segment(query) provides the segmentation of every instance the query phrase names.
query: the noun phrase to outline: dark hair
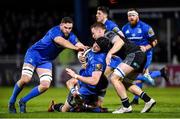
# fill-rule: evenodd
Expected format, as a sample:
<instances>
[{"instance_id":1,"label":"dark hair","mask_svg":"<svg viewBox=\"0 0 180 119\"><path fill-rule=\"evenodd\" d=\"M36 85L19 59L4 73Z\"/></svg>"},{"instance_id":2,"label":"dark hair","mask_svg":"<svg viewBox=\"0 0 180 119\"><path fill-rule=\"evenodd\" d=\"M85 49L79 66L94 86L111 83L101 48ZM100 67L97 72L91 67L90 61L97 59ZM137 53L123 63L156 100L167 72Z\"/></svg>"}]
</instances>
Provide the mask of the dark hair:
<instances>
[{"instance_id":1,"label":"dark hair","mask_svg":"<svg viewBox=\"0 0 180 119\"><path fill-rule=\"evenodd\" d=\"M131 11L136 11L138 14L138 10L135 8L130 8L129 7L128 12Z\"/></svg>"},{"instance_id":2,"label":"dark hair","mask_svg":"<svg viewBox=\"0 0 180 119\"><path fill-rule=\"evenodd\" d=\"M72 18L68 17L64 17L63 19L62 17L61 23L72 23L73 25L73 21Z\"/></svg>"},{"instance_id":3,"label":"dark hair","mask_svg":"<svg viewBox=\"0 0 180 119\"><path fill-rule=\"evenodd\" d=\"M100 6L96 9L100 11L101 11L106 14L108 15L109 13L109 8L104 6Z\"/></svg>"},{"instance_id":4,"label":"dark hair","mask_svg":"<svg viewBox=\"0 0 180 119\"><path fill-rule=\"evenodd\" d=\"M101 37L95 40L95 41L98 45L100 48L101 53L102 52L106 52L107 53L112 47L113 46L109 39L105 37Z\"/></svg>"},{"instance_id":5,"label":"dark hair","mask_svg":"<svg viewBox=\"0 0 180 119\"><path fill-rule=\"evenodd\" d=\"M106 29L104 24L100 22L95 22L92 26L91 24L91 29L97 27L104 29Z\"/></svg>"}]
</instances>

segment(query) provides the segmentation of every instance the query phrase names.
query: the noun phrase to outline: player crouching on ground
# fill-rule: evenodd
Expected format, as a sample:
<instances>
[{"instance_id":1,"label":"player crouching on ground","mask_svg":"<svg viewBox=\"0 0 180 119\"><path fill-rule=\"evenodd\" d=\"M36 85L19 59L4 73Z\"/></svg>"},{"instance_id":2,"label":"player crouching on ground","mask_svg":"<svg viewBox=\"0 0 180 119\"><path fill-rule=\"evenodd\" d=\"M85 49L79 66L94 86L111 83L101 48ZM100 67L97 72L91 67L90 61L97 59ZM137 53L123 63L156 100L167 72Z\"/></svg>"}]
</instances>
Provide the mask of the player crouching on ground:
<instances>
[{"instance_id":1,"label":"player crouching on ground","mask_svg":"<svg viewBox=\"0 0 180 119\"><path fill-rule=\"evenodd\" d=\"M67 72L72 78L66 82L67 86L70 91L66 101L65 100L65 104L60 103L55 105L53 100L48 110L50 112L54 111L65 112L107 112L107 108L102 108L102 105L103 99L105 95L107 86L108 86L108 82L104 75L103 76L106 65L105 58L106 58L106 54L98 51L100 51L99 46L95 43L93 46L93 48L89 50L84 53L79 54L79 59L83 66L79 73L79 75L77 74L72 70L68 68L66 70Z\"/></svg>"}]
</instances>

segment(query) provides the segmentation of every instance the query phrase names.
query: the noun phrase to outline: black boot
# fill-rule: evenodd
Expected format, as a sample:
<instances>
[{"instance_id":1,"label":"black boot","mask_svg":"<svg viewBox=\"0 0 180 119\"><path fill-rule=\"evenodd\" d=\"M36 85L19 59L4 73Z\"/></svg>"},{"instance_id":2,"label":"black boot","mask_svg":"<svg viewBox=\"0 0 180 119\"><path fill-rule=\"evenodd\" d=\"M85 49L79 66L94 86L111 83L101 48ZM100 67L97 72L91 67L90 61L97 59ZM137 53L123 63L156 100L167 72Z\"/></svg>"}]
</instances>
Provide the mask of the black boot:
<instances>
[{"instance_id":1,"label":"black boot","mask_svg":"<svg viewBox=\"0 0 180 119\"><path fill-rule=\"evenodd\" d=\"M164 67L160 70L161 74L161 75L165 80L167 83L169 80L169 75L167 67Z\"/></svg>"}]
</instances>

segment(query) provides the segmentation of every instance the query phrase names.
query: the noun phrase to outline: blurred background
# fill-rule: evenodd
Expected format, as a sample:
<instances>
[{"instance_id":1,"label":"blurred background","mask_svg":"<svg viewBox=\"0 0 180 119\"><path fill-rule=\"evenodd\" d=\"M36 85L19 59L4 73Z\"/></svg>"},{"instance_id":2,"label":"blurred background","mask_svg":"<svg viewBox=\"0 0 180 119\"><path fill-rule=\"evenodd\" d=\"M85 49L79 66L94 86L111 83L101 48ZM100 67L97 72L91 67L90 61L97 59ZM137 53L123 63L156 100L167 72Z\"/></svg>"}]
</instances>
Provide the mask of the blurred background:
<instances>
[{"instance_id":1,"label":"blurred background","mask_svg":"<svg viewBox=\"0 0 180 119\"><path fill-rule=\"evenodd\" d=\"M169 69L168 70L170 74L170 81L168 85L164 80L158 79L156 85L161 87L170 86L180 86L180 64L179 66L180 58L180 4L179 0L109 0L1 0L0 3L0 72L0 86L13 86L20 77L24 54L29 47L44 36L47 31L52 27L59 24L62 17L67 16L71 16L75 22L73 32L76 33L79 39L83 44L88 45L92 45L90 30L90 26L95 22L96 7L100 5L108 6L110 9L110 18L116 22L120 28L127 23L127 17L126 13L129 8L137 8L140 14L140 18L147 23L152 26L159 40L159 43L154 49L153 63L150 70L159 69L167 65ZM64 67L70 67L78 71L80 67L80 65L77 59L75 51L65 49L58 57L54 62L54 75L53 86L60 86L64 85L64 82L69 78L64 72ZM34 75L32 82L28 85L37 85L39 82L38 76Z\"/></svg>"}]
</instances>

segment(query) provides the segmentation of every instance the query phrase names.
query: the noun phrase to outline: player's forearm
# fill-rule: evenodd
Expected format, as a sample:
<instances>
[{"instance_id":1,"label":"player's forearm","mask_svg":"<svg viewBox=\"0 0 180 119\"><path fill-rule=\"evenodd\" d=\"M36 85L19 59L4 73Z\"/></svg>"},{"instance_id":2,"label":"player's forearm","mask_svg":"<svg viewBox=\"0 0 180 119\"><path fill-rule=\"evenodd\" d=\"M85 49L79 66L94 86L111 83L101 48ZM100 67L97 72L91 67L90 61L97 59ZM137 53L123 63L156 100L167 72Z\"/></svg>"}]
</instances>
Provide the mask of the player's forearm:
<instances>
[{"instance_id":1,"label":"player's forearm","mask_svg":"<svg viewBox=\"0 0 180 119\"><path fill-rule=\"evenodd\" d=\"M73 77L87 84L93 85L97 85L98 82L99 81L94 78L93 80L93 77L84 77L77 74L75 75L77 76Z\"/></svg>"},{"instance_id":2,"label":"player's forearm","mask_svg":"<svg viewBox=\"0 0 180 119\"><path fill-rule=\"evenodd\" d=\"M119 51L123 45L124 43L120 41L116 41L113 46L109 51L108 53L112 55Z\"/></svg>"},{"instance_id":3,"label":"player's forearm","mask_svg":"<svg viewBox=\"0 0 180 119\"><path fill-rule=\"evenodd\" d=\"M65 42L61 43L63 47L64 46L66 48L72 49L75 50L79 49L68 41L65 40Z\"/></svg>"},{"instance_id":4,"label":"player's forearm","mask_svg":"<svg viewBox=\"0 0 180 119\"><path fill-rule=\"evenodd\" d=\"M80 42L78 42L74 45L77 47L86 47Z\"/></svg>"},{"instance_id":5,"label":"player's forearm","mask_svg":"<svg viewBox=\"0 0 180 119\"><path fill-rule=\"evenodd\" d=\"M157 40L152 41L150 44L149 44L145 46L146 50L146 51L156 46L157 44Z\"/></svg>"},{"instance_id":6,"label":"player's forearm","mask_svg":"<svg viewBox=\"0 0 180 119\"><path fill-rule=\"evenodd\" d=\"M75 50L78 50L78 48L67 40L63 39L65 38L60 37L56 37L54 40L54 42L61 46L63 46L63 47Z\"/></svg>"}]
</instances>

